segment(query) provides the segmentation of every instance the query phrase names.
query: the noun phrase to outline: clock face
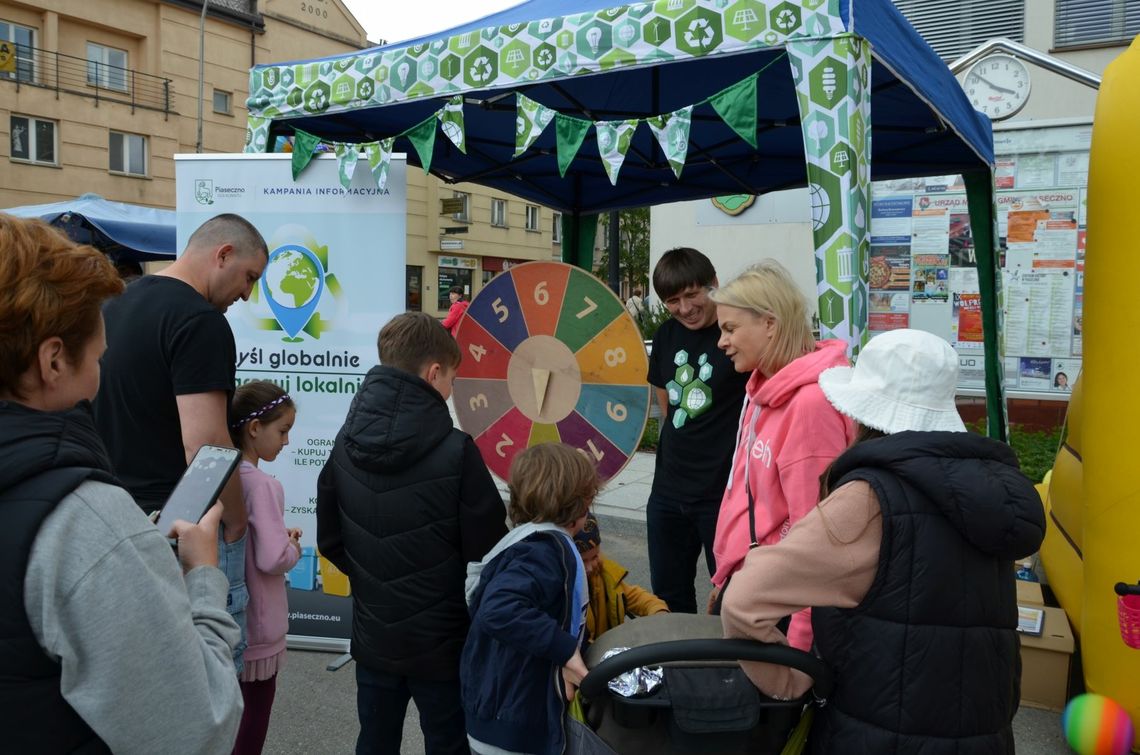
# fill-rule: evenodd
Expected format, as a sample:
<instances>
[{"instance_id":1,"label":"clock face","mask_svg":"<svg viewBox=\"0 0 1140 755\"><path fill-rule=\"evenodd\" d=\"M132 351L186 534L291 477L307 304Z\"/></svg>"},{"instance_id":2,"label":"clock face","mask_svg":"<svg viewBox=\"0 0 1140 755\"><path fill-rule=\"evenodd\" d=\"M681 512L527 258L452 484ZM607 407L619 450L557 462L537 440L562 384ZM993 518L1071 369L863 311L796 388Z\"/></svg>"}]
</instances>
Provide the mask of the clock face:
<instances>
[{"instance_id":1,"label":"clock face","mask_svg":"<svg viewBox=\"0 0 1140 755\"><path fill-rule=\"evenodd\" d=\"M511 462L519 451L542 442L559 441L572 445L595 462L603 483L618 473L637 449L648 416L650 389L646 381L648 360L640 332L620 300L602 282L585 271L560 262L533 262L515 266L493 278L470 304L455 334L463 356L452 391L461 428L472 435L490 471L507 481Z\"/></svg>"},{"instance_id":2,"label":"clock face","mask_svg":"<svg viewBox=\"0 0 1140 755\"><path fill-rule=\"evenodd\" d=\"M974 65L966 75L963 86L973 106L992 120L999 120L1010 117L1019 111L1027 102L1030 92L1030 77L1027 68L1018 60L1010 56L996 55L986 58Z\"/></svg>"}]
</instances>

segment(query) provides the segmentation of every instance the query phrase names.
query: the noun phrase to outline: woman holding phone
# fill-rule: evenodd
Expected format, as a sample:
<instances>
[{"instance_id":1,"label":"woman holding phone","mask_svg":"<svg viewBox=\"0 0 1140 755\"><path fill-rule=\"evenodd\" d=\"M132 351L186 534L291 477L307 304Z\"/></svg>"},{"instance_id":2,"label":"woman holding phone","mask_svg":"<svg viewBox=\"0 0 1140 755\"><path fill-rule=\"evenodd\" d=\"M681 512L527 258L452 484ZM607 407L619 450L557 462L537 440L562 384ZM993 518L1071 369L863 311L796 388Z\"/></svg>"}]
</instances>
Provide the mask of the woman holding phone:
<instances>
[{"instance_id":1,"label":"woman holding phone","mask_svg":"<svg viewBox=\"0 0 1140 755\"><path fill-rule=\"evenodd\" d=\"M101 304L124 289L111 261L90 247L78 246L41 221L17 219L0 212L0 459L0 601L0 725L7 749L18 752L66 752L79 751L219 753L232 747L242 707L230 653L241 634L225 609L228 581L216 567L220 507L214 506L197 525L179 520L168 534L158 531L116 480L92 418L90 402L99 387L101 356L105 348ZM178 537L177 558L165 535Z\"/></svg>"}]
</instances>

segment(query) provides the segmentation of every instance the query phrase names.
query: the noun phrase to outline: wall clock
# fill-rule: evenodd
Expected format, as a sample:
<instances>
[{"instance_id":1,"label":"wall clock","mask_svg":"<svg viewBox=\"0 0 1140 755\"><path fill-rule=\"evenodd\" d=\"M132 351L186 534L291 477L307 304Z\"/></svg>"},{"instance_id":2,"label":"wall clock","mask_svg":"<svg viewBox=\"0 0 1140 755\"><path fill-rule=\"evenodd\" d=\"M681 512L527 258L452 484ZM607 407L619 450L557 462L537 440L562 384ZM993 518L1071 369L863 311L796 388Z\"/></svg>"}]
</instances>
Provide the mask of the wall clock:
<instances>
[{"instance_id":1,"label":"wall clock","mask_svg":"<svg viewBox=\"0 0 1140 755\"><path fill-rule=\"evenodd\" d=\"M620 300L601 281L579 268L556 262L530 262L508 269L491 280L472 301L455 334L463 356L454 385L453 399L461 428L473 436L490 471L506 481L513 456L527 447L550 441L567 442L596 462L603 483L618 473L636 450L648 416L650 388L646 381L648 362L640 332Z\"/></svg>"},{"instance_id":2,"label":"wall clock","mask_svg":"<svg viewBox=\"0 0 1140 755\"><path fill-rule=\"evenodd\" d=\"M973 107L993 120L1002 120L1015 114L1023 108L1030 95L1031 83L1029 71L1021 61L1009 55L991 55L974 64L966 74L963 86Z\"/></svg>"}]
</instances>

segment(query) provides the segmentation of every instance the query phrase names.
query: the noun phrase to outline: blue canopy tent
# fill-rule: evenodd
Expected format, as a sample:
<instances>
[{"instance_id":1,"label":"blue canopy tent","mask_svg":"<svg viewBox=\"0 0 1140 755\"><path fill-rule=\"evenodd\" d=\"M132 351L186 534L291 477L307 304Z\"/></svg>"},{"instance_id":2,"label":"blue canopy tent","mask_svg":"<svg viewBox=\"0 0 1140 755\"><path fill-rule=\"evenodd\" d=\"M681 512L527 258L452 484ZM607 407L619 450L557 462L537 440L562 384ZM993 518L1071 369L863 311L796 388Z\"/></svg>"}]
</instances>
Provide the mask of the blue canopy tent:
<instances>
[{"instance_id":1,"label":"blue canopy tent","mask_svg":"<svg viewBox=\"0 0 1140 755\"><path fill-rule=\"evenodd\" d=\"M754 194L807 185L811 189L820 314L824 336L845 338L855 355L866 337L870 180L959 173L966 177L977 250L983 306L991 433L1003 438L1005 422L997 333L991 128L988 119L974 111L950 71L889 0L663 0L614 5L614 0L532 0L468 24L414 40L330 58L257 66L251 72L246 151L265 151L279 135L294 135L302 165L316 140L337 146L344 176L351 176L361 150L378 181L386 180L386 160L393 148L408 151L410 161L449 182L468 181L491 186L565 212L564 259L578 263L592 246L593 212L729 194Z\"/></svg>"},{"instance_id":2,"label":"blue canopy tent","mask_svg":"<svg viewBox=\"0 0 1140 755\"><path fill-rule=\"evenodd\" d=\"M105 200L96 194L85 194L75 199L61 202L4 209L2 212L21 217L38 217L63 230L76 242L93 245L117 261L128 260L139 262L165 260L173 260L176 254L176 237L175 212Z\"/></svg>"}]
</instances>

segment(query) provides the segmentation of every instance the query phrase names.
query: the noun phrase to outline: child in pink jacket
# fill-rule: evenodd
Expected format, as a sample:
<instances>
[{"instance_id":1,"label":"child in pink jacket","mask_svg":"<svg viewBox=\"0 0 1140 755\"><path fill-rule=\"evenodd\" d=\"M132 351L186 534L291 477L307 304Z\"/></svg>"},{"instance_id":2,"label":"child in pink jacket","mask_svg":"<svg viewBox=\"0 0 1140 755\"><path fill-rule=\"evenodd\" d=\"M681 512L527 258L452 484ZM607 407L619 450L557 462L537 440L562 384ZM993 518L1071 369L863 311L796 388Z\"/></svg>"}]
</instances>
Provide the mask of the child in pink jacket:
<instances>
[{"instance_id":1,"label":"child in pink jacket","mask_svg":"<svg viewBox=\"0 0 1140 755\"><path fill-rule=\"evenodd\" d=\"M737 278L712 293L722 334L718 346L724 350L738 372L753 372L747 384L732 469L719 512L714 547L717 571L713 578L714 598L742 564L750 548L778 543L799 520L819 501L820 477L829 464L845 450L854 435L853 424L828 402L818 385L819 374L828 368L848 365L845 342L837 340L815 341L808 325L807 303L788 272L775 261L767 260L747 269ZM808 651L812 641L810 611L804 610L792 617L788 634L790 645Z\"/></svg>"},{"instance_id":2,"label":"child in pink jacket","mask_svg":"<svg viewBox=\"0 0 1140 755\"><path fill-rule=\"evenodd\" d=\"M271 382L259 380L243 384L234 392L231 437L244 454L240 470L250 535L246 555L246 581L249 592L247 623L248 642L240 682L245 707L234 750L234 754L261 753L268 728L278 672L284 663L288 618L284 574L296 564L300 555L301 529L286 529L284 522L284 490L279 481L257 467L260 460L273 461L288 442L288 434L297 416L293 401L281 388Z\"/></svg>"}]
</instances>

